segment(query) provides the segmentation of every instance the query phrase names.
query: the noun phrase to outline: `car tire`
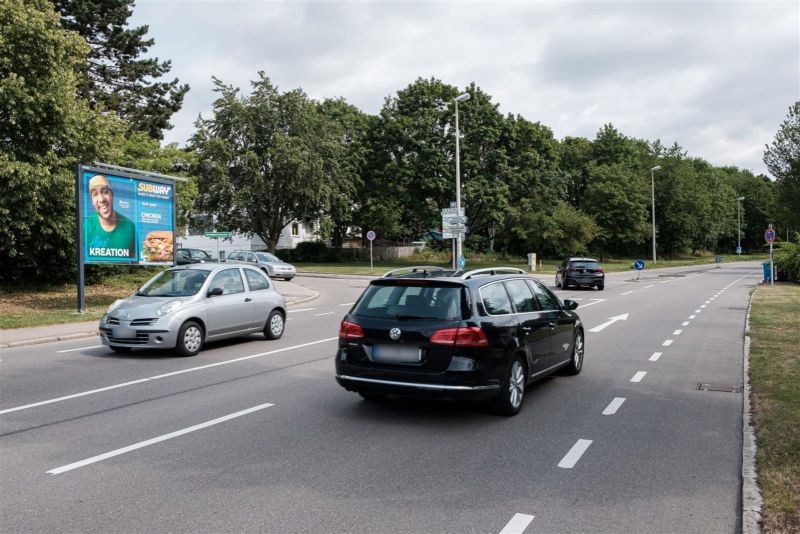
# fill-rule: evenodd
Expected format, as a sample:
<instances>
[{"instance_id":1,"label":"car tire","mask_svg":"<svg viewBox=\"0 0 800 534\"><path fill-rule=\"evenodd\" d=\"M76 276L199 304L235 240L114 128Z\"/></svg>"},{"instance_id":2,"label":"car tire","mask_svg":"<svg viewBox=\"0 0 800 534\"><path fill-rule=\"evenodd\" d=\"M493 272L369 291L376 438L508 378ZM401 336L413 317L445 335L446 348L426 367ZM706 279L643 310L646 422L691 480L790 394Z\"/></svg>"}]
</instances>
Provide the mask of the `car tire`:
<instances>
[{"instance_id":1,"label":"car tire","mask_svg":"<svg viewBox=\"0 0 800 534\"><path fill-rule=\"evenodd\" d=\"M583 367L583 364L585 348L583 337L583 331L579 330L576 334L573 342L571 358L569 364L564 368L565 374L572 375L576 375L580 373Z\"/></svg>"},{"instance_id":2,"label":"car tire","mask_svg":"<svg viewBox=\"0 0 800 534\"><path fill-rule=\"evenodd\" d=\"M202 348L204 335L202 327L196 321L186 321L181 327L178 334L176 348L177 352L183 356L193 356L200 352Z\"/></svg>"},{"instance_id":3,"label":"car tire","mask_svg":"<svg viewBox=\"0 0 800 534\"><path fill-rule=\"evenodd\" d=\"M365 400L373 402L378 402L386 400L388 397L388 395L384 394L369 392L365 392L361 391L357 393Z\"/></svg>"},{"instance_id":4,"label":"car tire","mask_svg":"<svg viewBox=\"0 0 800 534\"><path fill-rule=\"evenodd\" d=\"M517 414L521 409L524 399L527 373L522 359L519 355L515 355L512 360L506 379L501 387L501 393L494 402L492 406L493 411L501 415L512 416Z\"/></svg>"},{"instance_id":5,"label":"car tire","mask_svg":"<svg viewBox=\"0 0 800 534\"><path fill-rule=\"evenodd\" d=\"M285 328L285 319L282 313L278 310L273 310L270 314L264 327L263 333L266 339L271 340L276 340L283 336Z\"/></svg>"},{"instance_id":6,"label":"car tire","mask_svg":"<svg viewBox=\"0 0 800 534\"><path fill-rule=\"evenodd\" d=\"M284 280L287 281L291 281L292 279L292 277L284 277Z\"/></svg>"},{"instance_id":7,"label":"car tire","mask_svg":"<svg viewBox=\"0 0 800 534\"><path fill-rule=\"evenodd\" d=\"M131 351L133 349L130 347L110 346L111 350L118 353L127 353Z\"/></svg>"},{"instance_id":8,"label":"car tire","mask_svg":"<svg viewBox=\"0 0 800 534\"><path fill-rule=\"evenodd\" d=\"M604 289L604 284L599 284L598 283L597 288L599 291L603 291Z\"/></svg>"}]
</instances>

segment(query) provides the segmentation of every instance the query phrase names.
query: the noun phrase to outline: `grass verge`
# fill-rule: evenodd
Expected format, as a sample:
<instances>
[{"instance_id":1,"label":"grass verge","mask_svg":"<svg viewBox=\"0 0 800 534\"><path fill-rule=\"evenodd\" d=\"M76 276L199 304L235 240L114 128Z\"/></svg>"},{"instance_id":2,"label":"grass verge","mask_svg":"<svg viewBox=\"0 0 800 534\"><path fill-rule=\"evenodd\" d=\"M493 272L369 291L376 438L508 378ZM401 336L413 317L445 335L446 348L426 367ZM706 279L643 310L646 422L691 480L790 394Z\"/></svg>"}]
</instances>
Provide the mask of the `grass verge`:
<instances>
[{"instance_id":1,"label":"grass verge","mask_svg":"<svg viewBox=\"0 0 800 534\"><path fill-rule=\"evenodd\" d=\"M763 532L778 533L800 532L800 391L797 387L800 383L800 284L779 283L772 286L760 286L753 297L750 333L751 338L750 377L758 449L756 457L759 484L763 494Z\"/></svg>"}]
</instances>

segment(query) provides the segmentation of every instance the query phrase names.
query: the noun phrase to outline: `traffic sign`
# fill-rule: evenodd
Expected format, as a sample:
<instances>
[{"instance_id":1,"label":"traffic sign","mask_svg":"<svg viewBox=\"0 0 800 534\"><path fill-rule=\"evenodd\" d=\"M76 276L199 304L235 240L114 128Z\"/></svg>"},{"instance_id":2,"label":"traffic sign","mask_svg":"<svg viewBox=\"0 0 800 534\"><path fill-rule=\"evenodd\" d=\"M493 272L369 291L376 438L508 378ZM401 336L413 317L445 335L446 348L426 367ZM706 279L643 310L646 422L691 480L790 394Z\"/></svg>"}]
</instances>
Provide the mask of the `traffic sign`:
<instances>
[{"instance_id":1,"label":"traffic sign","mask_svg":"<svg viewBox=\"0 0 800 534\"><path fill-rule=\"evenodd\" d=\"M367 238L369 241L373 241L376 237L376 233L373 231L371 230L367 232Z\"/></svg>"},{"instance_id":2,"label":"traffic sign","mask_svg":"<svg viewBox=\"0 0 800 534\"><path fill-rule=\"evenodd\" d=\"M458 210L454 207L450 207L452 208L443 208L441 211L442 216L450 215L463 216L464 214L464 210L463 206L460 210Z\"/></svg>"},{"instance_id":3,"label":"traffic sign","mask_svg":"<svg viewBox=\"0 0 800 534\"><path fill-rule=\"evenodd\" d=\"M737 246L736 250L736 254L741 254L742 252L742 248L741 246Z\"/></svg>"},{"instance_id":4,"label":"traffic sign","mask_svg":"<svg viewBox=\"0 0 800 534\"><path fill-rule=\"evenodd\" d=\"M206 232L203 236L210 238L229 238L232 236L232 232L228 232L223 231L219 232Z\"/></svg>"},{"instance_id":5,"label":"traffic sign","mask_svg":"<svg viewBox=\"0 0 800 534\"><path fill-rule=\"evenodd\" d=\"M452 215L442 215L443 225L448 225L465 224L468 222L468 218L466 216Z\"/></svg>"},{"instance_id":6,"label":"traffic sign","mask_svg":"<svg viewBox=\"0 0 800 534\"><path fill-rule=\"evenodd\" d=\"M459 268L462 269L465 267L465 258L462 254L459 258L458 262L459 264Z\"/></svg>"},{"instance_id":7,"label":"traffic sign","mask_svg":"<svg viewBox=\"0 0 800 534\"><path fill-rule=\"evenodd\" d=\"M775 230L773 228L769 228L765 231L764 236L765 240L767 243L771 243L775 240L776 234Z\"/></svg>"},{"instance_id":8,"label":"traffic sign","mask_svg":"<svg viewBox=\"0 0 800 534\"><path fill-rule=\"evenodd\" d=\"M635 260L633 264L634 269L638 271L643 270L645 267L645 262L642 260Z\"/></svg>"}]
</instances>

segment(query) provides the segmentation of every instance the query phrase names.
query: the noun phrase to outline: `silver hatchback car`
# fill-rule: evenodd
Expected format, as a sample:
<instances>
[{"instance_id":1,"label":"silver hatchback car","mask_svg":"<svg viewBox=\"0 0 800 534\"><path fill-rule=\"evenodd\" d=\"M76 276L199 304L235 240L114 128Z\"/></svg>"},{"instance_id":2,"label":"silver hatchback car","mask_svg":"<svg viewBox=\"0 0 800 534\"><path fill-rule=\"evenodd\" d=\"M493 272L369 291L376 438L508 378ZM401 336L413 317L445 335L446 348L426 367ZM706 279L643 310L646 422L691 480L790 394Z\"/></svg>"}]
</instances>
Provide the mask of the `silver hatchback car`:
<instances>
[{"instance_id":1,"label":"silver hatchback car","mask_svg":"<svg viewBox=\"0 0 800 534\"><path fill-rule=\"evenodd\" d=\"M283 335L286 315L285 298L275 289L274 284L256 267L207 263L189 265L168 269L158 274L129 298L115 301L100 320L99 331L103 343L116 352L127 352L134 348L174 348L180 355L189 356L197 354L205 342L262 332L267 339L278 339Z\"/></svg>"}]
</instances>

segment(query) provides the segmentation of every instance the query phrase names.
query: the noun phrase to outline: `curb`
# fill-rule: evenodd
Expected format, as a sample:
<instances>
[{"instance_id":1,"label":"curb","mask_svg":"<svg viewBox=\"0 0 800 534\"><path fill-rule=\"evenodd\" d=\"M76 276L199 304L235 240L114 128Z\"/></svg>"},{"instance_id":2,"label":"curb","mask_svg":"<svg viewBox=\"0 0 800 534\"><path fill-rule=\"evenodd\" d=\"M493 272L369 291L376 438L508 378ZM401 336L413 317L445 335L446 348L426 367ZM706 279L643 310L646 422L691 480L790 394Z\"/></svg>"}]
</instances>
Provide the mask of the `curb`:
<instances>
[{"instance_id":1,"label":"curb","mask_svg":"<svg viewBox=\"0 0 800 534\"><path fill-rule=\"evenodd\" d=\"M95 337L99 334L96 330L89 332L83 332L60 335L61 336L50 336L26 339L7 343L0 343L0 350L40 344L79 339L90 337ZM310 301L319 297L319 293L314 291L312 295L294 300L287 300L287 306L298 304Z\"/></svg>"},{"instance_id":2,"label":"curb","mask_svg":"<svg viewBox=\"0 0 800 534\"><path fill-rule=\"evenodd\" d=\"M757 447L752 419L752 408L750 400L751 392L749 376L749 360L751 339L749 335L750 327L750 315L755 289L750 295L746 316L743 357L743 419L742 482L742 534L761 534L761 521L762 497L757 481L757 473L755 461Z\"/></svg>"}]
</instances>

